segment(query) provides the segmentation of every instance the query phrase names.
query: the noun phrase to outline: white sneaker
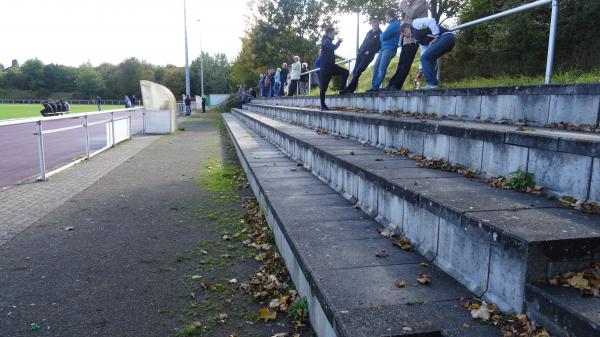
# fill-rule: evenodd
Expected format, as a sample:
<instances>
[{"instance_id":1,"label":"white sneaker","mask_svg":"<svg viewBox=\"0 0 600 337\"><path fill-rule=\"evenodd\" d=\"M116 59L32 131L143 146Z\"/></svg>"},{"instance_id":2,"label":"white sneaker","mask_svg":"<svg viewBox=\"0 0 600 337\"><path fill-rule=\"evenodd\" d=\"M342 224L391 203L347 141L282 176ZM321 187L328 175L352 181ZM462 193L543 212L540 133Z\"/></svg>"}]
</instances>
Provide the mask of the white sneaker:
<instances>
[{"instance_id":1,"label":"white sneaker","mask_svg":"<svg viewBox=\"0 0 600 337\"><path fill-rule=\"evenodd\" d=\"M421 89L424 90L430 90L438 89L442 88L438 85L426 85L426 86Z\"/></svg>"}]
</instances>

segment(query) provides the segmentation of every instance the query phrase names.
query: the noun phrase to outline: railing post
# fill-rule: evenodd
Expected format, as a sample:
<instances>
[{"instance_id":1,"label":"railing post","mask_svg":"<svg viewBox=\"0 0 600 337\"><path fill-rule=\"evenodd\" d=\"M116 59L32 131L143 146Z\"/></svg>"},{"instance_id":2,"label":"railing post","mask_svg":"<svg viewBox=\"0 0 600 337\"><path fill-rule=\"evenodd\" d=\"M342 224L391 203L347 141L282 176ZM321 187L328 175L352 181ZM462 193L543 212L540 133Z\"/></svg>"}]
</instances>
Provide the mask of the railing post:
<instances>
[{"instance_id":1,"label":"railing post","mask_svg":"<svg viewBox=\"0 0 600 337\"><path fill-rule=\"evenodd\" d=\"M40 175L39 180L41 181L46 180L45 154L44 152L43 133L42 122L40 119L37 123L37 130L38 131L33 134L38 136L38 150L40 169Z\"/></svg>"},{"instance_id":2,"label":"railing post","mask_svg":"<svg viewBox=\"0 0 600 337\"><path fill-rule=\"evenodd\" d=\"M85 132L85 141L86 155L86 159L90 160L90 150L89 131L88 120L88 116L86 113L85 118L85 122L84 126Z\"/></svg>"},{"instance_id":3,"label":"railing post","mask_svg":"<svg viewBox=\"0 0 600 337\"><path fill-rule=\"evenodd\" d=\"M144 109L142 112L142 134L145 134L146 126L145 128L146 122L146 113Z\"/></svg>"},{"instance_id":4,"label":"railing post","mask_svg":"<svg viewBox=\"0 0 600 337\"><path fill-rule=\"evenodd\" d=\"M131 123L132 119L132 114L130 110L129 116L127 120L128 124L127 126L128 128L128 133L129 139L132 139Z\"/></svg>"},{"instance_id":5,"label":"railing post","mask_svg":"<svg viewBox=\"0 0 600 337\"><path fill-rule=\"evenodd\" d=\"M115 134L115 127L114 116L114 112L111 112L111 124L112 142L112 147L114 147L116 146L115 139L116 139Z\"/></svg>"},{"instance_id":6,"label":"railing post","mask_svg":"<svg viewBox=\"0 0 600 337\"><path fill-rule=\"evenodd\" d=\"M309 75L308 86L308 91L307 95L311 95L310 94L312 87L312 72L309 72L308 75Z\"/></svg>"},{"instance_id":7,"label":"railing post","mask_svg":"<svg viewBox=\"0 0 600 337\"><path fill-rule=\"evenodd\" d=\"M549 38L547 60L545 78L545 84L549 85L552 81L552 76L554 59L556 36L558 20L558 0L553 0L552 3L551 19L550 26Z\"/></svg>"}]
</instances>

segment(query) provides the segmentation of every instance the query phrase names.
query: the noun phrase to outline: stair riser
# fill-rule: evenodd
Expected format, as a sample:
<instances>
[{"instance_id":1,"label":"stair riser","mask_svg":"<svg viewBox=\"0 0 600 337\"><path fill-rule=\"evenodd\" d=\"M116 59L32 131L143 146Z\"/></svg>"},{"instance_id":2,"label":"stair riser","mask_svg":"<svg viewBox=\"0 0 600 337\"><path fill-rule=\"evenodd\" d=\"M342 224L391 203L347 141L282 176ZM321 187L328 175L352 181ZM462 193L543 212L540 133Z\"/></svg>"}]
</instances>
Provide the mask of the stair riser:
<instances>
[{"instance_id":1,"label":"stair riser","mask_svg":"<svg viewBox=\"0 0 600 337\"><path fill-rule=\"evenodd\" d=\"M452 164L476 169L485 177L507 176L518 169L533 173L537 184L544 187L549 194L573 196L578 199L600 203L600 157L600 146L584 149L579 146L570 146L562 140L558 142L544 141L539 137L528 137L518 134L508 134L501 132L458 131L424 126L420 123L361 118L341 114L304 111L256 105L247 105L245 109L278 119L298 122L312 127L324 129L351 139L367 142L373 146L393 149L406 148L413 153L425 156L431 159L444 159Z\"/></svg>"},{"instance_id":2,"label":"stair riser","mask_svg":"<svg viewBox=\"0 0 600 337\"><path fill-rule=\"evenodd\" d=\"M463 224L461 218L450 214L446 218L428 211L431 206L419 200L407 200L398 195L397 191L389 191L365 177L362 173L349 169L347 165L335 161L332 157L313 147L234 111L234 115L259 133L294 159L302 162L317 176L343 195L347 199L355 201L364 212L373 216L383 225L390 227L412 239L419 252L428 258L476 294L494 302L503 310L521 312L523 303L523 293L527 270L526 260L527 248L514 243L504 243L493 240L497 236L475 226Z\"/></svg>"},{"instance_id":3,"label":"stair riser","mask_svg":"<svg viewBox=\"0 0 600 337\"><path fill-rule=\"evenodd\" d=\"M267 197L255 178L254 174L238 144L235 138L228 129L230 137L232 140L242 167L245 173L250 186L266 218L269 227L273 233L277 247L285 262L287 269L299 295L306 298L309 306L309 314L310 323L318 337L337 337L338 335L330 322L332 318L327 316L321 303L324 300L318 294L316 287L312 286L307 277L311 278L309 271L303 266L299 262L288 243L289 241L281 229L282 228L273 212Z\"/></svg>"},{"instance_id":4,"label":"stair riser","mask_svg":"<svg viewBox=\"0 0 600 337\"><path fill-rule=\"evenodd\" d=\"M372 112L399 111L411 113L435 114L440 117L474 121L506 122L514 124L525 122L529 125L542 126L562 122L582 126L599 127L600 86L580 86L526 87L521 89L509 88L491 88L487 90L449 90L425 92L421 91L392 93L366 94L343 96L332 96L327 98L328 107L337 107L365 109ZM317 96L298 96L296 97L277 97L260 99L260 103L302 107L321 105Z\"/></svg>"}]
</instances>

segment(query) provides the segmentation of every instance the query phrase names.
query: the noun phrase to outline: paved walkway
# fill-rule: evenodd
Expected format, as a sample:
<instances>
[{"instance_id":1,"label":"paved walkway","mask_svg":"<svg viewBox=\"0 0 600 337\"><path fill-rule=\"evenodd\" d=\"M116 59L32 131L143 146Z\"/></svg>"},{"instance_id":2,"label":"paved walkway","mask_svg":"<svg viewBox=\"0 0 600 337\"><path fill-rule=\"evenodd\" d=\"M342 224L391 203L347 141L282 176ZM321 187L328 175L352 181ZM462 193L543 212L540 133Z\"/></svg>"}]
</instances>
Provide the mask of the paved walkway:
<instances>
[{"instance_id":1,"label":"paved walkway","mask_svg":"<svg viewBox=\"0 0 600 337\"><path fill-rule=\"evenodd\" d=\"M0 337L33 336L30 324L35 323L41 327L34 336L68 337L73 336L171 336L180 324L177 314L189 297L181 296L186 290L179 282L186 272L184 265L174 263L177 254L195 244L208 233L205 227L192 223L198 205L208 198L208 193L195 182L204 160L220 156L221 142L218 131L212 122L203 117L185 122L185 131L172 136L138 138L53 177L49 182L15 187L0 194L0 221L4 246L0 251ZM74 227L70 232L64 227Z\"/></svg>"},{"instance_id":2,"label":"paved walkway","mask_svg":"<svg viewBox=\"0 0 600 337\"><path fill-rule=\"evenodd\" d=\"M0 247L16 235L50 212L93 184L101 178L156 140L159 136L141 136L120 144L116 147L94 157L89 161L83 162L75 167L51 176L48 181L37 183L28 183L14 186L0 193Z\"/></svg>"}]
</instances>

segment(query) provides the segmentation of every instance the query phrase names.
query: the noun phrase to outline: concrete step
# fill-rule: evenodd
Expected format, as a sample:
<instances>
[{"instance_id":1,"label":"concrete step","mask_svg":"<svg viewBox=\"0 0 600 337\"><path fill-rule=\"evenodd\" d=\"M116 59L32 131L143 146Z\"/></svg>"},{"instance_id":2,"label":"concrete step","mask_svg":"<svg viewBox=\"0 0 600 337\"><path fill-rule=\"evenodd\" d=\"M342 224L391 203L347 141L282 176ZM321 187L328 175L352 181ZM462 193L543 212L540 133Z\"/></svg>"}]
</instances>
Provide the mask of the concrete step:
<instances>
[{"instance_id":1,"label":"concrete step","mask_svg":"<svg viewBox=\"0 0 600 337\"><path fill-rule=\"evenodd\" d=\"M431 115L435 114L437 117L470 121L484 121L515 124L526 123L527 125L552 127L569 125L598 130L600 119L600 84L590 84L586 85L553 85L487 88L424 90L369 93L327 97L328 107L356 108L378 113L389 111ZM320 106L319 98L315 96L296 96L294 97L282 97L260 98L259 103L299 107Z\"/></svg>"},{"instance_id":2,"label":"concrete step","mask_svg":"<svg viewBox=\"0 0 600 337\"><path fill-rule=\"evenodd\" d=\"M367 142L373 146L388 149L406 148L412 153L424 156L430 159L442 159L452 164L475 169L484 177L508 176L512 172L519 170L534 174L535 183L543 187L547 193L553 195L567 195L583 201L600 203L600 134L585 132L555 130L544 128L530 128L520 129L515 126L473 122L442 120L426 120L407 117L398 117L373 113L345 112L323 112L313 109L278 106L253 103L245 106L247 110L263 114L280 120L297 122L311 127L323 129L346 138Z\"/></svg>"},{"instance_id":3,"label":"concrete step","mask_svg":"<svg viewBox=\"0 0 600 337\"><path fill-rule=\"evenodd\" d=\"M565 288L561 286L557 286L534 284L529 284L526 288L526 298L527 312L529 316L554 331L556 337L579 337L600 336L600 298L583 298L577 289Z\"/></svg>"},{"instance_id":4,"label":"concrete step","mask_svg":"<svg viewBox=\"0 0 600 337\"><path fill-rule=\"evenodd\" d=\"M459 303L461 297L474 297L472 293L434 265L423 267L420 262L428 261L418 253L404 251L392 245L390 240L379 235L377 231L380 225L304 168L299 166L265 139L229 114L222 115L252 189L265 213L268 223L274 234L277 245L299 294L308 299L311 324L319 337L347 336L358 337L405 336L460 336L467 337L494 336L499 334L498 327L478 324ZM427 272L432 277L432 284L416 286L416 277L421 272ZM376 257L374 252L385 248L390 255L384 258ZM406 280L407 286L399 289L395 283L400 279Z\"/></svg>"},{"instance_id":5,"label":"concrete step","mask_svg":"<svg viewBox=\"0 0 600 337\"><path fill-rule=\"evenodd\" d=\"M525 283L585 266L600 257L600 217L582 214L573 210L561 208L557 202L527 194L493 188L483 183L452 173L418 167L415 161L402 157L387 157L382 149L372 148L331 135L318 134L310 129L288 124L253 112L234 110L233 114L296 160L300 161L314 174L379 222L411 238L421 253L476 294L495 303L504 311L523 312Z\"/></svg>"}]
</instances>

